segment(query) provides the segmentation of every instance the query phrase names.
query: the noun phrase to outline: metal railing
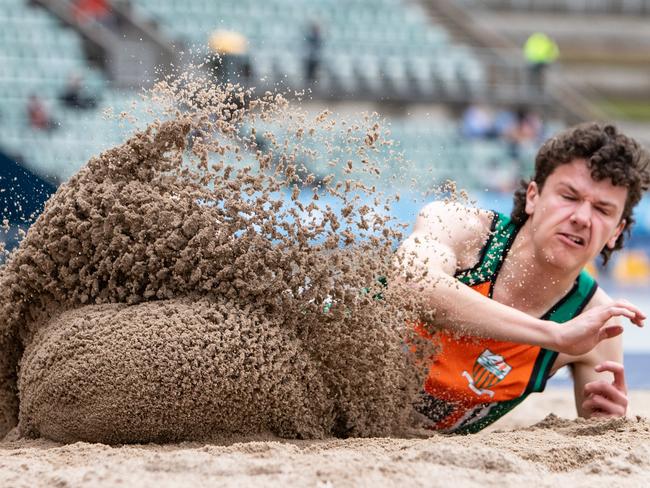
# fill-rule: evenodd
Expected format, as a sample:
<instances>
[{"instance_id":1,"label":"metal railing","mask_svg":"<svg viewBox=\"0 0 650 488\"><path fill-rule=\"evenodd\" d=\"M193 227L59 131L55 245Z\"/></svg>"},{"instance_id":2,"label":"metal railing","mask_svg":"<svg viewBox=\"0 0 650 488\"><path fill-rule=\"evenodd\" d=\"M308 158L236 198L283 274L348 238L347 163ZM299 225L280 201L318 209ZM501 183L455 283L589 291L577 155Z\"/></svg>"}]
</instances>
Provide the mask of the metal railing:
<instances>
[{"instance_id":1,"label":"metal railing","mask_svg":"<svg viewBox=\"0 0 650 488\"><path fill-rule=\"evenodd\" d=\"M158 69L171 66L177 57L175 47L154 27L132 15L127 3L113 2L110 7L115 24L110 28L91 17L82 15L80 19L74 12L74 3L70 0L32 0L33 3L48 10L65 24L73 28L82 36L88 59L99 65L107 74L109 79L118 87L138 87L155 78Z\"/></svg>"},{"instance_id":2,"label":"metal railing","mask_svg":"<svg viewBox=\"0 0 650 488\"><path fill-rule=\"evenodd\" d=\"M628 15L632 16L645 15L650 15L650 0L457 0L457 3L470 7L503 10L535 11L542 12L560 12L590 14Z\"/></svg>"}]
</instances>

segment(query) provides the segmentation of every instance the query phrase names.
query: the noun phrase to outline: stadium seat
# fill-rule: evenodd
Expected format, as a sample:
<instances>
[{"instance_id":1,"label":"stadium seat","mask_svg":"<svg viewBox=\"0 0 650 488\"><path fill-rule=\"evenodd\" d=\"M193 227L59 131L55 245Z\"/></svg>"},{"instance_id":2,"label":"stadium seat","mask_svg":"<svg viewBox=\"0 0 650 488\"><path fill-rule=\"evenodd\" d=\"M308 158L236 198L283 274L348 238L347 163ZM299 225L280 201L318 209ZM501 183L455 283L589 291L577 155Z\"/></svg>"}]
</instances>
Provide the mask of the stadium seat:
<instances>
[{"instance_id":1,"label":"stadium seat","mask_svg":"<svg viewBox=\"0 0 650 488\"><path fill-rule=\"evenodd\" d=\"M195 45L204 45L211 32L219 28L239 31L249 38L251 57L263 65L262 72L268 72L269 63L292 71L275 75L298 88L305 81L295 66L300 66L305 55L305 30L310 22L317 19L322 26L324 41L323 75L328 80L339 80L346 89L365 87L375 88L385 83L387 88L405 91L406 85L416 80L415 89L427 94L437 86L436 76L449 84L458 79L469 85L484 83L482 67L469 51L450 69L453 73L434 74L425 68L412 76L406 76L409 71L407 65L401 66L393 61L386 61L386 57L403 58L417 52L418 56L430 58L432 63L444 63L452 44L444 30L423 20L425 16L420 7L400 0L383 0L379 2L347 1L344 9L339 2L328 0L273 0L262 2L226 0L218 2L201 1L184 4L170 0L140 0L135 2L140 10L160 22L170 35L183 38ZM348 80L348 74L341 74L348 68L336 69L339 62L347 64L346 55L360 61L367 71L358 66L351 76L359 78L358 83ZM271 57L272 61L260 59L267 56Z\"/></svg>"}]
</instances>

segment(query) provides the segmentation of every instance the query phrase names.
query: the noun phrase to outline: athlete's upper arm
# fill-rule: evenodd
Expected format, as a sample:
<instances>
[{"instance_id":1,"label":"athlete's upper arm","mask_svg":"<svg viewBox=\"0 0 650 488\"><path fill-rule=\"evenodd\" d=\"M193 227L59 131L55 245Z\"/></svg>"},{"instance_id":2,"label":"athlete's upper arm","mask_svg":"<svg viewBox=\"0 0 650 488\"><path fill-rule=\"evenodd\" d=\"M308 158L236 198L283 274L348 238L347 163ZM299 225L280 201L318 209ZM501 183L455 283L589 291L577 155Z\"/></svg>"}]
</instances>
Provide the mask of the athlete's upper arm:
<instances>
[{"instance_id":1,"label":"athlete's upper arm","mask_svg":"<svg viewBox=\"0 0 650 488\"><path fill-rule=\"evenodd\" d=\"M489 220L488 213L454 204L438 202L434 202L424 207L420 212L416 220L413 232L402 244L397 254L401 269L406 273L424 273L434 275L442 271L449 275L453 275L459 267L463 267L469 255L474 256L478 254L478 250L489 232Z\"/></svg>"}]
</instances>

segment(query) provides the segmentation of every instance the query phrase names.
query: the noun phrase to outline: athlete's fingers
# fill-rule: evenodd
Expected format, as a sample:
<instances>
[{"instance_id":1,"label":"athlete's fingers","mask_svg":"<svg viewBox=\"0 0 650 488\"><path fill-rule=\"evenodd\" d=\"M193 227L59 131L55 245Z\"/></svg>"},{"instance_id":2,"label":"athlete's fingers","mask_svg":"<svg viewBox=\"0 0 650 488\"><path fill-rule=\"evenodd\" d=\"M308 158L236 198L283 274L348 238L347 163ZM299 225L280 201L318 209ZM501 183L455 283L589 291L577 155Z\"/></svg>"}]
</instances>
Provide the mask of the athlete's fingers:
<instances>
[{"instance_id":1,"label":"athlete's fingers","mask_svg":"<svg viewBox=\"0 0 650 488\"><path fill-rule=\"evenodd\" d=\"M624 329L622 325L618 324L608 324L601 327L598 337L599 341L617 336L623 333Z\"/></svg>"},{"instance_id":2,"label":"athlete's fingers","mask_svg":"<svg viewBox=\"0 0 650 488\"><path fill-rule=\"evenodd\" d=\"M625 416L626 408L600 395L593 395L583 402L582 406L584 410L589 412L591 417L596 412L602 413L608 416Z\"/></svg>"},{"instance_id":3,"label":"athlete's fingers","mask_svg":"<svg viewBox=\"0 0 650 488\"><path fill-rule=\"evenodd\" d=\"M620 405L601 395L593 395L583 402L583 408L590 412L599 411L609 415L614 415L621 418L625 413L626 407Z\"/></svg>"},{"instance_id":4,"label":"athlete's fingers","mask_svg":"<svg viewBox=\"0 0 650 488\"><path fill-rule=\"evenodd\" d=\"M625 308L630 311L634 313L634 317L630 318L630 319L634 324L642 327L644 325L643 321L647 318L644 312L639 309L638 307L626 300L620 299L622 300L617 300L611 305L621 308Z\"/></svg>"},{"instance_id":5,"label":"athlete's fingers","mask_svg":"<svg viewBox=\"0 0 650 488\"><path fill-rule=\"evenodd\" d=\"M587 418L591 418L601 413L591 397L583 401L582 406L582 410Z\"/></svg>"},{"instance_id":6,"label":"athlete's fingers","mask_svg":"<svg viewBox=\"0 0 650 488\"><path fill-rule=\"evenodd\" d=\"M607 398L616 403L626 408L628 404L628 399L626 393L607 381L601 380L588 383L584 387L585 396L596 395L600 395Z\"/></svg>"},{"instance_id":7,"label":"athlete's fingers","mask_svg":"<svg viewBox=\"0 0 650 488\"><path fill-rule=\"evenodd\" d=\"M613 361L606 361L596 366L595 366L594 370L599 373L606 371L613 373L614 377L613 385L619 389L623 391L627 391L625 377L624 366L620 363Z\"/></svg>"},{"instance_id":8,"label":"athlete's fingers","mask_svg":"<svg viewBox=\"0 0 650 488\"><path fill-rule=\"evenodd\" d=\"M637 306L630 302L630 301L623 299L619 299L614 302L617 306L622 306L629 309L634 312L639 316L644 319L647 318L646 314Z\"/></svg>"},{"instance_id":9,"label":"athlete's fingers","mask_svg":"<svg viewBox=\"0 0 650 488\"><path fill-rule=\"evenodd\" d=\"M605 320L609 320L611 318L615 317L622 316L626 317L631 320L635 319L636 315L635 312L625 307L613 305L608 305L602 312L602 316Z\"/></svg>"}]
</instances>

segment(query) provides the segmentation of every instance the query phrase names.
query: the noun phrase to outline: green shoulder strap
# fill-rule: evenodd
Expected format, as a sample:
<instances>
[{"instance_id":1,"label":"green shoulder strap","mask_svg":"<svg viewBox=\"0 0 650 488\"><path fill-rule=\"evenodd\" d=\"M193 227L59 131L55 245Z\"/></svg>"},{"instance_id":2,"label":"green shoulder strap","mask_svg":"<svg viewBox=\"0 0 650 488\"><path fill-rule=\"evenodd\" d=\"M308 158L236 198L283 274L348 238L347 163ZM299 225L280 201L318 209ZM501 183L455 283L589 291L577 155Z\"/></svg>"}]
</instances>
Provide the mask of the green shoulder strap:
<instances>
[{"instance_id":1,"label":"green shoulder strap","mask_svg":"<svg viewBox=\"0 0 650 488\"><path fill-rule=\"evenodd\" d=\"M465 270L458 271L455 275L456 279L469 286L471 286L489 281L494 282L495 278L516 235L519 227L513 223L509 217L495 211L492 223L491 232L480 254L479 262L472 268Z\"/></svg>"},{"instance_id":2,"label":"green shoulder strap","mask_svg":"<svg viewBox=\"0 0 650 488\"><path fill-rule=\"evenodd\" d=\"M550 310L541 319L548 320L559 323L563 323L572 319L581 313L593 296L598 287L596 281L587 272L583 270L578 277L572 290ZM538 392L543 391L555 360L558 356L558 352L545 349L541 349L535 364L531 380L527 388L527 392Z\"/></svg>"}]
</instances>

